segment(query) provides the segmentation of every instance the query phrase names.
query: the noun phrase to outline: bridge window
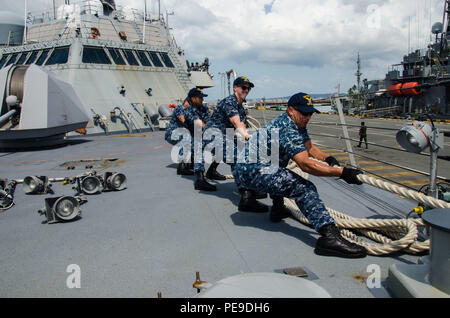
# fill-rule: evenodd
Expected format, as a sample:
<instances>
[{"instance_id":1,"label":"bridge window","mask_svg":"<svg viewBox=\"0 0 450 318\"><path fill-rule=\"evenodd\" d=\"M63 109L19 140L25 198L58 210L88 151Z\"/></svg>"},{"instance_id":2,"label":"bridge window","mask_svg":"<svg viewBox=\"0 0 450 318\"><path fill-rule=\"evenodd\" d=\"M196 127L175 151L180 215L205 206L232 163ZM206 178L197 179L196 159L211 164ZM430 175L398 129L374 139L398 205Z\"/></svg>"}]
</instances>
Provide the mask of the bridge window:
<instances>
[{"instance_id":1,"label":"bridge window","mask_svg":"<svg viewBox=\"0 0 450 318\"><path fill-rule=\"evenodd\" d=\"M149 55L152 62L156 67L164 67L164 66L158 56L156 52L149 52Z\"/></svg>"},{"instance_id":2,"label":"bridge window","mask_svg":"<svg viewBox=\"0 0 450 318\"><path fill-rule=\"evenodd\" d=\"M168 55L168 54L164 52L160 52L160 54L166 67L170 68L174 68L175 67Z\"/></svg>"},{"instance_id":3,"label":"bridge window","mask_svg":"<svg viewBox=\"0 0 450 318\"><path fill-rule=\"evenodd\" d=\"M0 67L1 69L7 60L9 56L10 55L3 55L1 59L0 60Z\"/></svg>"},{"instance_id":4,"label":"bridge window","mask_svg":"<svg viewBox=\"0 0 450 318\"><path fill-rule=\"evenodd\" d=\"M31 55L29 57L25 63L25 65L29 65L35 62L38 55L39 51L33 51Z\"/></svg>"},{"instance_id":5,"label":"bridge window","mask_svg":"<svg viewBox=\"0 0 450 318\"><path fill-rule=\"evenodd\" d=\"M36 65L40 65L39 66L43 65L43 64L47 57L50 50L48 49L46 50L44 50L41 54L37 62L36 61Z\"/></svg>"},{"instance_id":6,"label":"bridge window","mask_svg":"<svg viewBox=\"0 0 450 318\"><path fill-rule=\"evenodd\" d=\"M123 58L121 54L119 49L109 48L108 49L108 50L113 60L116 65L126 65L126 63Z\"/></svg>"},{"instance_id":7,"label":"bridge window","mask_svg":"<svg viewBox=\"0 0 450 318\"><path fill-rule=\"evenodd\" d=\"M29 52L23 52L21 56L17 62L16 64L18 64L22 65L24 63Z\"/></svg>"},{"instance_id":8,"label":"bridge window","mask_svg":"<svg viewBox=\"0 0 450 318\"><path fill-rule=\"evenodd\" d=\"M150 62L145 54L145 52L143 51L136 51L137 53L137 55L140 61L143 66L152 66Z\"/></svg>"},{"instance_id":9,"label":"bridge window","mask_svg":"<svg viewBox=\"0 0 450 318\"><path fill-rule=\"evenodd\" d=\"M112 64L106 53L103 49L104 48L94 47L84 47L83 52L82 61L83 63L96 64Z\"/></svg>"},{"instance_id":10,"label":"bridge window","mask_svg":"<svg viewBox=\"0 0 450 318\"><path fill-rule=\"evenodd\" d=\"M16 54L13 54L5 66L6 67L14 63L15 63L16 60L18 56L18 53L14 53Z\"/></svg>"},{"instance_id":11,"label":"bridge window","mask_svg":"<svg viewBox=\"0 0 450 318\"><path fill-rule=\"evenodd\" d=\"M129 65L132 65L139 66L139 64L134 55L132 51L130 50L123 50L124 52Z\"/></svg>"},{"instance_id":12,"label":"bridge window","mask_svg":"<svg viewBox=\"0 0 450 318\"><path fill-rule=\"evenodd\" d=\"M55 48L55 49L46 63L46 65L64 64L67 63L69 54L69 47L63 47L61 48Z\"/></svg>"}]
</instances>

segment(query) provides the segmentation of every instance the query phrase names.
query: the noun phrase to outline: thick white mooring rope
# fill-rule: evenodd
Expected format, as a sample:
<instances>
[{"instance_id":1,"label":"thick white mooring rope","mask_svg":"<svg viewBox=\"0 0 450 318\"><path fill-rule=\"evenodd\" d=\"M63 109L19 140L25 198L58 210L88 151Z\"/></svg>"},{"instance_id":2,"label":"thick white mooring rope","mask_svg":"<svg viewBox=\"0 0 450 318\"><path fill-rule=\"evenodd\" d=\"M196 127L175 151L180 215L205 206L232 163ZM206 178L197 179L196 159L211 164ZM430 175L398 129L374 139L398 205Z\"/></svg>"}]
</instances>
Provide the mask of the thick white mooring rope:
<instances>
[{"instance_id":1,"label":"thick white mooring rope","mask_svg":"<svg viewBox=\"0 0 450 318\"><path fill-rule=\"evenodd\" d=\"M450 208L450 203L431 197L419 192L409 189L387 182L381 180L376 178L361 174L362 175L358 175L358 178L361 182L366 183L384 190L386 190L413 200L429 206L435 208Z\"/></svg>"},{"instance_id":2,"label":"thick white mooring rope","mask_svg":"<svg viewBox=\"0 0 450 318\"><path fill-rule=\"evenodd\" d=\"M433 208L450 208L450 203L445 201L428 196L420 192L396 185L392 183L381 180L377 178L371 177L363 174L359 174L358 177L359 181L363 182L384 190L392 192L396 194L410 199L416 202L419 202ZM303 177L305 174L301 169L297 167L296 163L291 160L287 168L291 170L298 168L295 172ZM328 164L319 160L313 158L309 158L326 165Z\"/></svg>"}]
</instances>

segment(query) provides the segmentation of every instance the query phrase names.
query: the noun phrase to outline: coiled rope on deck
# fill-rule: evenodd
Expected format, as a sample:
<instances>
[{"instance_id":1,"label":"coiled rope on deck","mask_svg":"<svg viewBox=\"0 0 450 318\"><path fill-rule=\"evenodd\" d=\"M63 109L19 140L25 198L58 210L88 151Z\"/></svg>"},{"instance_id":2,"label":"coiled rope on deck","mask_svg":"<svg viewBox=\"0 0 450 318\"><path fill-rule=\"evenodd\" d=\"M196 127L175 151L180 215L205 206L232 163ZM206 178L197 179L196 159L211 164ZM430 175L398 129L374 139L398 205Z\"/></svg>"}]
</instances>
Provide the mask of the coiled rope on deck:
<instances>
[{"instance_id":1,"label":"coiled rope on deck","mask_svg":"<svg viewBox=\"0 0 450 318\"><path fill-rule=\"evenodd\" d=\"M422 242L417 241L418 235L418 226L424 226L422 219L386 219L380 220L355 218L327 207L326 207L330 214L335 220L337 226L340 230L342 235L351 242L364 246L370 255L379 256L393 253L399 251L415 254L424 252L429 250L429 240ZM286 198L284 200L285 204L290 210L293 217L302 223L306 224L310 224L306 217L301 213L296 204L292 199ZM362 175L358 175L358 179L362 182L371 181L369 184L382 187L386 190L391 189L392 184L386 185L387 182L371 184L374 178ZM303 177L306 174L299 168L295 162L291 161L287 168ZM378 243L367 242L360 239L353 231L358 232L363 235ZM423 197L420 195L414 196L410 193L410 197L419 198ZM403 194L404 189L396 189Z\"/></svg>"}]
</instances>

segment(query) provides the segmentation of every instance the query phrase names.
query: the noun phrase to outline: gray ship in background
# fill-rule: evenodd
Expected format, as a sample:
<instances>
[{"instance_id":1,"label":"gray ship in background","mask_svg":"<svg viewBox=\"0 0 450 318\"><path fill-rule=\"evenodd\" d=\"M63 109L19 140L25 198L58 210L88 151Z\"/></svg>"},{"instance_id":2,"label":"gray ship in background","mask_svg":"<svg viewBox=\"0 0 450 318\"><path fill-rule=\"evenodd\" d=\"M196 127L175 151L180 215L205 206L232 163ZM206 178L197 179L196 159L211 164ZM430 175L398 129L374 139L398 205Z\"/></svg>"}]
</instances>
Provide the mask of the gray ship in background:
<instances>
[{"instance_id":1,"label":"gray ship in background","mask_svg":"<svg viewBox=\"0 0 450 318\"><path fill-rule=\"evenodd\" d=\"M417 50L404 56L402 63L393 65L383 80L363 80L364 104L366 111L361 113L382 115L389 114L399 114L410 115L431 112L435 117L450 118L450 65L449 61L450 51L449 41L450 37L450 0L444 0L444 7L443 22L438 22L433 25L431 30L434 36L434 43L429 44L426 50Z\"/></svg>"},{"instance_id":2,"label":"gray ship in background","mask_svg":"<svg viewBox=\"0 0 450 318\"><path fill-rule=\"evenodd\" d=\"M15 145L22 146L36 141L32 137L48 138L52 135L77 135L74 129L83 134L106 134L120 132L140 132L160 127L165 129L165 118L171 115L170 108L182 102L192 87L206 88L215 86L209 71L209 59L191 69L182 49L171 34L167 20L160 13L152 14L127 7L119 8L113 0L89 1L67 1L63 4L37 13L28 13L24 30L24 19L2 11L0 26L0 86L4 93L1 97L0 138L5 148L12 139ZM53 109L59 109L68 99L79 106L86 116L78 115L74 119L66 112L56 119ZM54 81L59 81L73 87L74 92L65 97L65 90ZM24 119L33 117L38 113L49 113L39 122ZM55 78L43 81L49 84L42 84L42 78ZM47 73L39 76L35 72ZM44 100L39 96L47 96Z\"/></svg>"}]
</instances>

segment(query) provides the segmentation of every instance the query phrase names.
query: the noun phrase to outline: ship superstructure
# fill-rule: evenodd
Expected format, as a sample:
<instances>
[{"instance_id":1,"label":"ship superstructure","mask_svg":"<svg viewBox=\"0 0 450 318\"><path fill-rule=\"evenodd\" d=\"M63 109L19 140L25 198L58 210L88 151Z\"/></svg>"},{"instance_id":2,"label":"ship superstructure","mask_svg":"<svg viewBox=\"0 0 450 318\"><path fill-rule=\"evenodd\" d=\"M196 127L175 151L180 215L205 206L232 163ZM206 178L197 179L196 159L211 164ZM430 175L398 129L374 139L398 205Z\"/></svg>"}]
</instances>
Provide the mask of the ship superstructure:
<instances>
[{"instance_id":1,"label":"ship superstructure","mask_svg":"<svg viewBox=\"0 0 450 318\"><path fill-rule=\"evenodd\" d=\"M444 0L444 8L443 23L438 22L434 24L431 30L434 36L434 43L429 44L427 48L423 50L416 50L403 57L403 61L399 64L392 65L390 69L383 80L364 81L365 91L365 103L368 110L373 109L385 109L390 112L395 114L402 113L417 114L431 111L435 114L440 115L450 115L450 66L449 62L450 50L449 42L450 38L450 0Z\"/></svg>"},{"instance_id":2,"label":"ship superstructure","mask_svg":"<svg viewBox=\"0 0 450 318\"><path fill-rule=\"evenodd\" d=\"M172 36L167 21L160 15L154 15L127 7L121 8L115 6L115 1L88 1L70 2L41 12L28 14L23 45L0 48L0 68L5 68L11 65L15 67L26 67L34 64L52 72L61 79L71 84L83 103L86 112L91 116L87 128L87 134L100 134L125 131L141 131L155 127L151 123L159 116L158 108L180 103L187 96L187 91L193 87L207 88L215 86L207 68L192 70L185 59L184 52Z\"/></svg>"}]
</instances>

